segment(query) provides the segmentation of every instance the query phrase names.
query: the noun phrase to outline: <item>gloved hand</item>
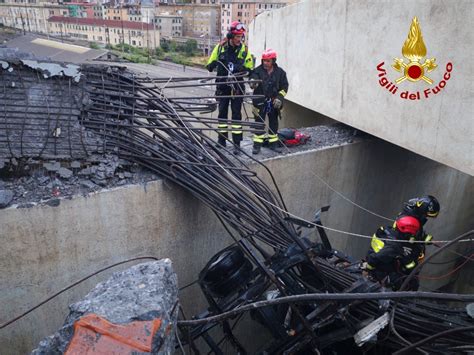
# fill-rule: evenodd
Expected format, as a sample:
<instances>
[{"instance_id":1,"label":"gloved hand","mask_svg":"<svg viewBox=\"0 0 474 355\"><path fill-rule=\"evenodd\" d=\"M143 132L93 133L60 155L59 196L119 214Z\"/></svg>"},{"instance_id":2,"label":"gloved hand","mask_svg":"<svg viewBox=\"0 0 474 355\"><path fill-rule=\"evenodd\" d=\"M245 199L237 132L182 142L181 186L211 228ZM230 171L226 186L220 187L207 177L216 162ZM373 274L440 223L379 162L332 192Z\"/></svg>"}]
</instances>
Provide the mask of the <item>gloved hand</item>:
<instances>
[{"instance_id":1,"label":"gloved hand","mask_svg":"<svg viewBox=\"0 0 474 355\"><path fill-rule=\"evenodd\" d=\"M234 74L241 73L245 72L246 70L243 65L235 65L234 68L233 72Z\"/></svg>"},{"instance_id":2,"label":"gloved hand","mask_svg":"<svg viewBox=\"0 0 474 355\"><path fill-rule=\"evenodd\" d=\"M273 107L278 110L282 108L283 104L283 101L279 98L278 97L273 100Z\"/></svg>"},{"instance_id":3,"label":"gloved hand","mask_svg":"<svg viewBox=\"0 0 474 355\"><path fill-rule=\"evenodd\" d=\"M373 270L374 268L369 264L365 261L360 264L360 269L363 270L367 271L368 270Z\"/></svg>"},{"instance_id":4,"label":"gloved hand","mask_svg":"<svg viewBox=\"0 0 474 355\"><path fill-rule=\"evenodd\" d=\"M260 111L258 107L253 106L252 108L252 112L256 118L257 117L259 116L259 111Z\"/></svg>"},{"instance_id":5,"label":"gloved hand","mask_svg":"<svg viewBox=\"0 0 474 355\"><path fill-rule=\"evenodd\" d=\"M423 237L426 245L431 245L434 243L432 242L433 236L430 234L429 234L425 233Z\"/></svg>"},{"instance_id":6,"label":"gloved hand","mask_svg":"<svg viewBox=\"0 0 474 355\"><path fill-rule=\"evenodd\" d=\"M217 62L215 61L206 66L206 67L210 73L211 72L217 67Z\"/></svg>"}]
</instances>

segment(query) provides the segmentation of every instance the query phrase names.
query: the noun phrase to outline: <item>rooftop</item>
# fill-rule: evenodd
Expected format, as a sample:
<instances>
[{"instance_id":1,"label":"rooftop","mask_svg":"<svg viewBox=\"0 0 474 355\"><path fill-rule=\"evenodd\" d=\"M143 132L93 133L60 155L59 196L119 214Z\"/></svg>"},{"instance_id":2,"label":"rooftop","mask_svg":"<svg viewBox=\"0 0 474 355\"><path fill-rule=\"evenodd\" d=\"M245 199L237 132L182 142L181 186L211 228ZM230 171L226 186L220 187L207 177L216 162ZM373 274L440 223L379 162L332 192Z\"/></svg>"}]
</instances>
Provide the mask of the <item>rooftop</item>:
<instances>
[{"instance_id":1,"label":"rooftop","mask_svg":"<svg viewBox=\"0 0 474 355\"><path fill-rule=\"evenodd\" d=\"M138 22L117 20L111 20L88 18L77 18L58 16L53 16L48 19L49 22L64 23L80 25L99 26L106 27L121 28L141 30L153 30L153 25L147 24L142 22Z\"/></svg>"}]
</instances>

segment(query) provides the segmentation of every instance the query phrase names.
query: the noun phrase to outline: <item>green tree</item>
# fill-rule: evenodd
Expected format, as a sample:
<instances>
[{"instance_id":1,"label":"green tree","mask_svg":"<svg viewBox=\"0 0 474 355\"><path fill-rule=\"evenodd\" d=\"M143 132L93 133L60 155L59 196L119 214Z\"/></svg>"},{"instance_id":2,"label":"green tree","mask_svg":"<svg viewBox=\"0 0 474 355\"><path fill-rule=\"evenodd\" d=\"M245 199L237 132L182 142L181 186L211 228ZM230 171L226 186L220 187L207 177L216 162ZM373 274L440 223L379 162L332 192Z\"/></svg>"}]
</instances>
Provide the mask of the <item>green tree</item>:
<instances>
[{"instance_id":1,"label":"green tree","mask_svg":"<svg viewBox=\"0 0 474 355\"><path fill-rule=\"evenodd\" d=\"M165 52L168 52L170 49L170 45L168 41L162 41L161 45L161 49Z\"/></svg>"},{"instance_id":2,"label":"green tree","mask_svg":"<svg viewBox=\"0 0 474 355\"><path fill-rule=\"evenodd\" d=\"M169 46L170 51L175 52L178 50L178 45L176 41L172 40L171 39Z\"/></svg>"},{"instance_id":3,"label":"green tree","mask_svg":"<svg viewBox=\"0 0 474 355\"><path fill-rule=\"evenodd\" d=\"M161 47L157 47L155 50L155 55L159 58L163 56L164 55L164 51L162 47L160 48Z\"/></svg>"},{"instance_id":4,"label":"green tree","mask_svg":"<svg viewBox=\"0 0 474 355\"><path fill-rule=\"evenodd\" d=\"M187 54L185 55L191 56L197 51L198 47L198 42L194 39L190 39L186 41L184 47L184 52Z\"/></svg>"}]
</instances>

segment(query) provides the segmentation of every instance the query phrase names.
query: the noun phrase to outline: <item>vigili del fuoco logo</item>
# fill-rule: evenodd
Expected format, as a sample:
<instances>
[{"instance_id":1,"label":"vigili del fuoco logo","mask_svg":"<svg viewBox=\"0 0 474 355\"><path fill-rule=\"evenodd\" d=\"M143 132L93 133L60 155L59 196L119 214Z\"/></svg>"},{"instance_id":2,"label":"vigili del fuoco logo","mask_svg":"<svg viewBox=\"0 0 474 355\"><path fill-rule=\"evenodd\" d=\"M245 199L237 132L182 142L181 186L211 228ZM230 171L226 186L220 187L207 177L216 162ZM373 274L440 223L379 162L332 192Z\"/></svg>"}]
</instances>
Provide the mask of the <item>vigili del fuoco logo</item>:
<instances>
[{"instance_id":1,"label":"vigili del fuoco logo","mask_svg":"<svg viewBox=\"0 0 474 355\"><path fill-rule=\"evenodd\" d=\"M384 68L385 62L378 63L377 68L379 80L379 84L394 95L398 93L400 98L410 100L415 100L428 99L440 93L446 85L451 76L453 65L450 61L446 65L443 79L437 85L421 90L406 87L407 90L400 89L397 85L404 83L416 83L421 81L428 85L432 85L433 81L430 77L430 73L437 69L438 65L435 62L436 58L430 58L423 60L427 55L427 51L417 17L413 17L408 36L402 48L402 54L405 59L395 58L391 67L400 74L398 78L393 82L387 78L387 72Z\"/></svg>"}]
</instances>

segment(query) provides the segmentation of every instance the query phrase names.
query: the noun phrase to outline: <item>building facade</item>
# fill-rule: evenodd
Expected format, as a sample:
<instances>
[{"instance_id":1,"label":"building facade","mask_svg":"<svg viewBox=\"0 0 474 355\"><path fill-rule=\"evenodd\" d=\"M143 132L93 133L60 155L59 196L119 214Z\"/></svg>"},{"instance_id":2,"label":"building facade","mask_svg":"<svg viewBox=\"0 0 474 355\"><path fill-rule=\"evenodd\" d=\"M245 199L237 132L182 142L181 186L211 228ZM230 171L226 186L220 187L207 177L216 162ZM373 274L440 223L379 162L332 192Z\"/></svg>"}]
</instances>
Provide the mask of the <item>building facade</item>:
<instances>
[{"instance_id":1,"label":"building facade","mask_svg":"<svg viewBox=\"0 0 474 355\"><path fill-rule=\"evenodd\" d=\"M156 15L177 15L183 17L183 36L198 38L205 36L220 37L221 35L220 16L221 18L220 9L220 5L194 4L170 5L162 4L156 8Z\"/></svg>"},{"instance_id":2,"label":"building facade","mask_svg":"<svg viewBox=\"0 0 474 355\"><path fill-rule=\"evenodd\" d=\"M48 19L49 25L49 33L56 36L73 38L92 42L96 42L105 45L119 45L122 43L137 47L153 50L160 46L160 38L159 31L155 30L153 25L141 22L113 20L78 18L54 16Z\"/></svg>"},{"instance_id":3,"label":"building facade","mask_svg":"<svg viewBox=\"0 0 474 355\"><path fill-rule=\"evenodd\" d=\"M47 19L52 16L69 16L69 11L67 7L55 4L46 3L26 4L17 3L13 2L3 3L0 2L0 24L27 32L48 33L48 26Z\"/></svg>"},{"instance_id":4,"label":"building facade","mask_svg":"<svg viewBox=\"0 0 474 355\"><path fill-rule=\"evenodd\" d=\"M164 14L160 15L156 15L154 21L155 27L160 33L161 38L183 37L183 17L176 15L169 15Z\"/></svg>"},{"instance_id":5,"label":"building facade","mask_svg":"<svg viewBox=\"0 0 474 355\"><path fill-rule=\"evenodd\" d=\"M233 21L239 21L248 26L253 19L260 14L266 11L272 11L283 7L289 4L297 2L297 0L224 0L220 0L221 12L221 23L220 21L221 31L223 34L227 32L230 26Z\"/></svg>"}]
</instances>

